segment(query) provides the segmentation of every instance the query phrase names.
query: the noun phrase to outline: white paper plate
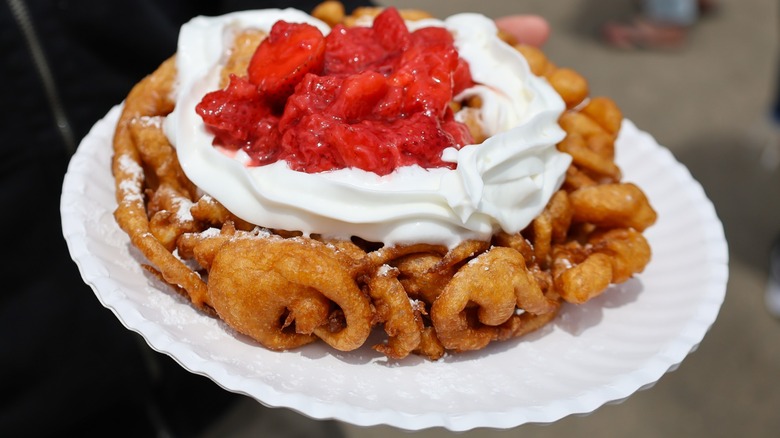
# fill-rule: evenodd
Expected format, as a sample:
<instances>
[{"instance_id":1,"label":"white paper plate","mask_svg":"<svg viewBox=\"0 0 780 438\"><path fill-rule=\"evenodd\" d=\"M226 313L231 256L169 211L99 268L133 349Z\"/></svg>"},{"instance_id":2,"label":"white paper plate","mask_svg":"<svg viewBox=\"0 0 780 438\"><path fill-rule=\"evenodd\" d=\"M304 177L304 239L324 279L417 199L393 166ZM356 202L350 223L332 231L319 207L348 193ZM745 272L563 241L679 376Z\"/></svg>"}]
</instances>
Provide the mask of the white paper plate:
<instances>
[{"instance_id":1,"label":"white paper plate","mask_svg":"<svg viewBox=\"0 0 780 438\"><path fill-rule=\"evenodd\" d=\"M438 426L458 432L480 427L509 428L526 423L549 423L571 414L586 414L609 402L619 401L652 384L694 350L715 320L725 295L728 272L728 254L723 228L703 190L673 155L626 119L618 144L618 162L627 178L641 186L660 215L658 223L645 232L655 254L645 273L581 306L566 305L556 320L544 329L525 338L492 345L482 351L443 358L435 363L415 356L400 363L391 362L368 347L351 353L339 353L323 345L311 345L292 352L271 352L236 334L216 319L200 314L170 289L141 271L141 257L114 221L114 183L110 171L111 139L119 108L115 107L84 139L71 162L64 181L61 203L63 232L73 259L103 305L112 310L126 327L141 334L153 349L170 355L189 371L207 376L226 389L251 396L267 406L290 408L316 419L330 418L358 425L385 424L413 431Z\"/></svg>"}]
</instances>

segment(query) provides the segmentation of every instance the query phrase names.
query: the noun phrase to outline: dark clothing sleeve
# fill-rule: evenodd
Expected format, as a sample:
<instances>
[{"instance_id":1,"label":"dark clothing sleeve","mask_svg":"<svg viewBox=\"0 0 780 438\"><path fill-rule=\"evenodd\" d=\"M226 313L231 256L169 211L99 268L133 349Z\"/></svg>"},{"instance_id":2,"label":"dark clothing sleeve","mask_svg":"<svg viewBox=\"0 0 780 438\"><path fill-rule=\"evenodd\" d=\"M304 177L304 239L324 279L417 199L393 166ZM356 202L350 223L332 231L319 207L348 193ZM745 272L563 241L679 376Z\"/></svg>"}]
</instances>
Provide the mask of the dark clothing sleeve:
<instances>
[{"instance_id":1,"label":"dark clothing sleeve","mask_svg":"<svg viewBox=\"0 0 780 438\"><path fill-rule=\"evenodd\" d=\"M109 1L99 0L20 0L0 3L0 55L4 61L0 98L3 109L0 126L3 138L0 148L0 202L5 256L0 268L4 283L0 297L0 373L0 430L4 436L110 436L156 436L161 415L180 436L188 436L219 413L219 409L240 396L226 392L206 378L186 372L169 357L151 351L140 336L124 328L110 311L102 307L90 288L83 283L75 263L71 260L62 234L59 207L63 177L74 148L96 121L127 95L131 87L175 52L180 25L197 15L217 15L235 10L294 7L308 12L319 2L168 0ZM367 2L344 2L348 10Z\"/></svg>"}]
</instances>

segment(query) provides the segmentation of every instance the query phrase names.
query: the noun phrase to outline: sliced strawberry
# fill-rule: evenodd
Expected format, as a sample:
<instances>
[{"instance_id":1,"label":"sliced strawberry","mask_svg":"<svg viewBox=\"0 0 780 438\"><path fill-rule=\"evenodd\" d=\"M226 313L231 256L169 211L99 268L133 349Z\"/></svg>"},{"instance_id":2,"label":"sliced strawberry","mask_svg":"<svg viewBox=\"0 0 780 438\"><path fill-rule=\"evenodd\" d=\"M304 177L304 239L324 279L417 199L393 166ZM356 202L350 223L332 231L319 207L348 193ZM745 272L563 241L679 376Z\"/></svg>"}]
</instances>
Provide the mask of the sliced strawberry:
<instances>
[{"instance_id":1,"label":"sliced strawberry","mask_svg":"<svg viewBox=\"0 0 780 438\"><path fill-rule=\"evenodd\" d=\"M457 95L466 89L474 86L474 82L470 72L470 67L468 63L465 59L459 57L457 67L453 74L453 95Z\"/></svg>"},{"instance_id":2,"label":"sliced strawberry","mask_svg":"<svg viewBox=\"0 0 780 438\"><path fill-rule=\"evenodd\" d=\"M292 94L296 85L308 73L320 74L324 65L325 39L320 30L313 26L305 23L293 23L278 21L272 28L269 34L258 47L251 60L248 69L248 77L250 82L257 85L259 93L263 95L273 104L279 104Z\"/></svg>"},{"instance_id":3,"label":"sliced strawberry","mask_svg":"<svg viewBox=\"0 0 780 438\"><path fill-rule=\"evenodd\" d=\"M382 74L371 71L367 71L362 73L346 77L343 81L340 89L333 99L329 110L341 116L346 122L353 123L365 119L369 119L375 111L375 107L386 94L389 87L387 80Z\"/></svg>"},{"instance_id":4,"label":"sliced strawberry","mask_svg":"<svg viewBox=\"0 0 780 438\"><path fill-rule=\"evenodd\" d=\"M259 97L253 85L244 78L232 75L228 87L208 93L204 97L196 106L196 111L202 118L205 124L215 135L215 143L234 150L238 149L251 140L253 126L257 125L260 121L270 116L270 110Z\"/></svg>"},{"instance_id":5,"label":"sliced strawberry","mask_svg":"<svg viewBox=\"0 0 780 438\"><path fill-rule=\"evenodd\" d=\"M409 43L411 35L403 19L397 9L393 7L388 7L375 18L372 26L375 37L385 50L389 52L404 50Z\"/></svg>"}]
</instances>

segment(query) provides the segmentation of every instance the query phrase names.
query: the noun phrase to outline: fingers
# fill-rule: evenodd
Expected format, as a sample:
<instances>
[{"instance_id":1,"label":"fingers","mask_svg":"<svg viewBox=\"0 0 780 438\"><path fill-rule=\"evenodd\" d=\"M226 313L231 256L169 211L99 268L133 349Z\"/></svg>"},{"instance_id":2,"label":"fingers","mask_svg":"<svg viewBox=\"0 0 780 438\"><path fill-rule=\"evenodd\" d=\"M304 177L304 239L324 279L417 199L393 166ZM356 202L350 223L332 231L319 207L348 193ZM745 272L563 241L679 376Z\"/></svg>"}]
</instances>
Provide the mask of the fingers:
<instances>
[{"instance_id":1,"label":"fingers","mask_svg":"<svg viewBox=\"0 0 780 438\"><path fill-rule=\"evenodd\" d=\"M534 15L511 15L498 18L495 21L499 29L514 38L518 44L525 44L540 47L546 42L550 34L550 28L549 24L544 18Z\"/></svg>"}]
</instances>

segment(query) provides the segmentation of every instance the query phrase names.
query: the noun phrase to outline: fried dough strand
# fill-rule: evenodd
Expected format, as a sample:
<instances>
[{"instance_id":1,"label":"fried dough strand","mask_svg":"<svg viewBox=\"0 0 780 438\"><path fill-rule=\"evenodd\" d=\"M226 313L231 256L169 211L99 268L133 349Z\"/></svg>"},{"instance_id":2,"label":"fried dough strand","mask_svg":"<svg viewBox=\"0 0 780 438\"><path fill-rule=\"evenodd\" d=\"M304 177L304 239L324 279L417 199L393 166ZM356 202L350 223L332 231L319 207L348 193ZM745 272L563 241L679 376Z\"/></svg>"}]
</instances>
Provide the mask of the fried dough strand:
<instances>
[{"instance_id":1,"label":"fried dough strand","mask_svg":"<svg viewBox=\"0 0 780 438\"><path fill-rule=\"evenodd\" d=\"M209 272L209 296L219 316L237 330L252 337L269 349L289 349L311 342L314 335L339 351L350 351L362 346L370 332L374 315L368 298L360 289L345 267L320 243L311 239L266 238L231 238L216 249ZM336 310L345 320L337 331L330 328L329 319ZM295 322L295 332L285 330Z\"/></svg>"},{"instance_id":2,"label":"fried dough strand","mask_svg":"<svg viewBox=\"0 0 780 438\"><path fill-rule=\"evenodd\" d=\"M176 74L175 56L163 62L157 70L140 81L131 91L126 99L118 121L113 141L114 154L112 158L112 172L115 178L116 197L118 205L114 213L115 218L120 227L129 235L132 245L138 248L150 263L149 268L157 271L166 282L185 291L193 304L200 309L209 311L206 295L207 286L200 276L170 252L162 242L155 237L151 230L144 191L147 187L147 177L139 150L132 136L130 125L136 118L163 116L171 112L175 103L169 99Z\"/></svg>"},{"instance_id":3,"label":"fried dough strand","mask_svg":"<svg viewBox=\"0 0 780 438\"><path fill-rule=\"evenodd\" d=\"M557 301L547 298L540 287L528 270L522 254L510 248L494 247L471 261L457 272L433 304L431 311L431 317L438 336L445 348L460 351L481 349L498 337L498 326L505 323L520 309L535 315L547 314L556 310L558 306Z\"/></svg>"},{"instance_id":4,"label":"fried dough strand","mask_svg":"<svg viewBox=\"0 0 780 438\"><path fill-rule=\"evenodd\" d=\"M377 322L383 324L385 331L389 337L386 343L375 345L374 349L394 359L402 359L418 348L422 340L423 323L419 308L410 300L403 286L397 279L399 271L384 264L377 274L372 276L368 284L369 295L373 301L376 311Z\"/></svg>"}]
</instances>

